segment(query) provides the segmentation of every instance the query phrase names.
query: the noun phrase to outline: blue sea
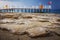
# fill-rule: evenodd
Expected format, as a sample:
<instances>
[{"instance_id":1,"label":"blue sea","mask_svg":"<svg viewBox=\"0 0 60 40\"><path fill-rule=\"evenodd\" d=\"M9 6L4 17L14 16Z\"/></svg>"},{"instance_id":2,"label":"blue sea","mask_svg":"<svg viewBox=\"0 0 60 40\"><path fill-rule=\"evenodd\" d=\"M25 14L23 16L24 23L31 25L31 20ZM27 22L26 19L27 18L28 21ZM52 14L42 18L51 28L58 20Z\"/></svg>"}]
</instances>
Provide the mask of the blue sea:
<instances>
[{"instance_id":1,"label":"blue sea","mask_svg":"<svg viewBox=\"0 0 60 40\"><path fill-rule=\"evenodd\" d=\"M54 9L56 10L51 9L52 14L53 13L57 13L60 14L60 9Z\"/></svg>"}]
</instances>

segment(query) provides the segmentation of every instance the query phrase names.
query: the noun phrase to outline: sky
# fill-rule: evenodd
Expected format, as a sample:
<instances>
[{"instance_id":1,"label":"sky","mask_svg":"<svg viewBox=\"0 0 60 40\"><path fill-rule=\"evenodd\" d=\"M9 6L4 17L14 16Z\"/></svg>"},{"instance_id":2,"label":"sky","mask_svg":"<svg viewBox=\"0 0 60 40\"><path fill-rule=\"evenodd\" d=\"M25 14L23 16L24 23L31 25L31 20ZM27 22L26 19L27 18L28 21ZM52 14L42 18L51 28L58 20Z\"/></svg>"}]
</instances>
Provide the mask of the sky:
<instances>
[{"instance_id":1,"label":"sky","mask_svg":"<svg viewBox=\"0 0 60 40\"><path fill-rule=\"evenodd\" d=\"M52 2L51 7L53 9L60 9L60 0L0 0L0 8L4 8L4 5L8 5L9 8L15 8L13 7L18 8L24 8L22 7L27 8L31 8L32 7L39 8L39 4L40 6L41 4L45 6L45 8L48 8L49 4L48 6L48 2L52 1L50 2Z\"/></svg>"}]
</instances>

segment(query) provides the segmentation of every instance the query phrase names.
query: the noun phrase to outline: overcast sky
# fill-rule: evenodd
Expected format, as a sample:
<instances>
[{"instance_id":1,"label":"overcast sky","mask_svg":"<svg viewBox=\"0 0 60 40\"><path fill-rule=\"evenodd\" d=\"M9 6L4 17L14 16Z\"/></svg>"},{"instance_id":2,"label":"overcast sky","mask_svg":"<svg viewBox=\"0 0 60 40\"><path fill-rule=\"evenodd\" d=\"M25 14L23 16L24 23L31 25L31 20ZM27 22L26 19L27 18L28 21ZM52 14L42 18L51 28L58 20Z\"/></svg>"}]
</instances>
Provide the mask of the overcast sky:
<instances>
[{"instance_id":1,"label":"overcast sky","mask_svg":"<svg viewBox=\"0 0 60 40\"><path fill-rule=\"evenodd\" d=\"M38 8L40 4L44 5L44 6L48 7L48 2L51 1L52 2L51 7L52 5L52 9L60 9L60 0L0 0L0 8L3 8L5 4L6 6L7 4L10 8L13 7L21 8L22 7L33 7L31 6Z\"/></svg>"}]
</instances>

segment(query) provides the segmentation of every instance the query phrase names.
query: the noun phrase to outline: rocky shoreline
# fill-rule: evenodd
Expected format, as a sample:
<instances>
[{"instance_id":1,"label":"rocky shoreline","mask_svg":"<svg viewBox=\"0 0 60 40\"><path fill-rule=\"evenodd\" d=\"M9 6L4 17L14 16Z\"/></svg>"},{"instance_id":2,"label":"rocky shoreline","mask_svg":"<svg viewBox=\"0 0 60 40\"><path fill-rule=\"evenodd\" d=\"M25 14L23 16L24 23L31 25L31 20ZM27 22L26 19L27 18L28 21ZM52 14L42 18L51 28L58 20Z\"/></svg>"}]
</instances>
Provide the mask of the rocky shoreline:
<instances>
[{"instance_id":1,"label":"rocky shoreline","mask_svg":"<svg viewBox=\"0 0 60 40\"><path fill-rule=\"evenodd\" d=\"M39 38L43 36L43 37L48 36L50 36L47 34L52 34L52 32L54 36L54 34L58 36L59 39L60 37L60 14L51 14L45 13L47 14L43 13L39 14L37 13L33 14L35 13L30 14L28 13L0 13L0 29L3 30L1 29L5 30L9 31L8 32L13 34L14 36L14 34L19 35L24 35L24 34L28 36L30 39L31 37L36 38L37 36L38 39L35 40L38 40ZM16 40L20 40L18 37ZM9 35L10 35L10 34L9 33ZM27 37L27 39L28 39L28 38ZM23 40L24 40L24 39L23 38ZM31 40L32 40L32 39L31 38ZM44 39L43 38L43 40L44 40ZM46 39L45 38L45 40L46 40ZM47 38L47 40L48 40L48 39ZM54 39L53 38L53 40L54 40ZM40 37L39 37L39 36L40 36Z\"/></svg>"}]
</instances>

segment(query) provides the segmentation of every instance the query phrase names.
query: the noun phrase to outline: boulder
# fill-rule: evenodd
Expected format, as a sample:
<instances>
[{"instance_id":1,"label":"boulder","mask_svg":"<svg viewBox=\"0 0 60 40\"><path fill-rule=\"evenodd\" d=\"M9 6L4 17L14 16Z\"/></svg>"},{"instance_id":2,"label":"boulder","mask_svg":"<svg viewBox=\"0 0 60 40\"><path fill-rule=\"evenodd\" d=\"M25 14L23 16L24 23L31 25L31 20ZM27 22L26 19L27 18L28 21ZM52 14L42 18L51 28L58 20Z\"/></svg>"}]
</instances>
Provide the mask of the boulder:
<instances>
[{"instance_id":1,"label":"boulder","mask_svg":"<svg viewBox=\"0 0 60 40\"><path fill-rule=\"evenodd\" d=\"M0 20L1 23L13 23L14 21L15 20L5 18L5 19Z\"/></svg>"},{"instance_id":2,"label":"boulder","mask_svg":"<svg viewBox=\"0 0 60 40\"><path fill-rule=\"evenodd\" d=\"M32 28L27 30L26 31L27 34L28 32L29 36L33 37L40 36L44 36L50 32L45 28L39 27L34 27L36 28Z\"/></svg>"},{"instance_id":3,"label":"boulder","mask_svg":"<svg viewBox=\"0 0 60 40\"><path fill-rule=\"evenodd\" d=\"M11 33L22 34L24 33L27 28L27 26L26 25L22 25L10 24L0 24L0 28L3 29L11 30L10 31Z\"/></svg>"},{"instance_id":4,"label":"boulder","mask_svg":"<svg viewBox=\"0 0 60 40\"><path fill-rule=\"evenodd\" d=\"M60 22L60 18L56 20L58 21L56 22Z\"/></svg>"}]
</instances>

